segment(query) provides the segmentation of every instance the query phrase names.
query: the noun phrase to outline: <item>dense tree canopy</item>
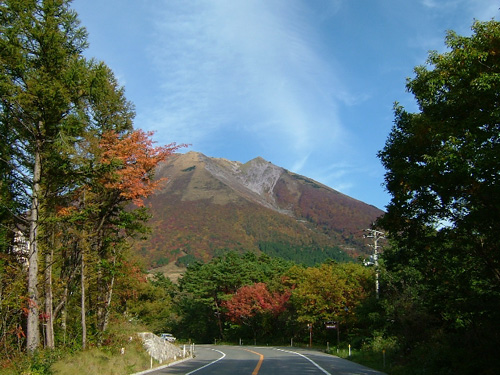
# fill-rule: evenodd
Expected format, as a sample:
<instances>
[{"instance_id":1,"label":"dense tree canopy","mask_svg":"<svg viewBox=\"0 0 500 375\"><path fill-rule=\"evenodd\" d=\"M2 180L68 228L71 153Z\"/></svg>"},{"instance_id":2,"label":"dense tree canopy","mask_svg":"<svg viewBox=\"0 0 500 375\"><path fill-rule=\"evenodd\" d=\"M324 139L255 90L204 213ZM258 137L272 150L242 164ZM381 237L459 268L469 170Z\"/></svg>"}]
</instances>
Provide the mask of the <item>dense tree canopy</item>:
<instances>
[{"instance_id":1,"label":"dense tree canopy","mask_svg":"<svg viewBox=\"0 0 500 375\"><path fill-rule=\"evenodd\" d=\"M346 317L355 317L355 307L369 296L374 284L372 271L358 264L348 263L346 264L324 264L320 266L303 270L292 269L292 275L291 279L296 285L292 298L297 308L298 320L303 322L318 323L322 324L327 321L346 321Z\"/></svg>"},{"instance_id":2,"label":"dense tree canopy","mask_svg":"<svg viewBox=\"0 0 500 375\"><path fill-rule=\"evenodd\" d=\"M407 89L415 96L419 111L412 114L399 105L395 106L395 124L383 150L378 154L386 170L386 186L392 199L380 224L389 232L393 247L385 251L384 258L390 277L389 289L392 306L407 306L404 310L389 309L400 333L407 332L403 339L410 348L418 347L420 342L442 343L448 352L440 360L451 368L456 367L451 363L470 348L479 348L483 342L500 342L497 332L500 307L500 244L498 233L500 215L500 23L495 21L473 23L473 35L465 37L449 31L446 41L449 50L444 53L430 52L427 66L420 66L415 69L415 78L407 80ZM488 358L492 351L484 350L483 357ZM456 337L466 338L466 344L462 340L456 343Z\"/></svg>"},{"instance_id":3,"label":"dense tree canopy","mask_svg":"<svg viewBox=\"0 0 500 375\"><path fill-rule=\"evenodd\" d=\"M38 315L39 297L38 284L39 250L41 230L39 224L46 212L50 211L50 201L62 190L69 160L65 151L66 142L73 143L85 128L85 122L79 120L81 114L79 110L83 102L89 75L89 66L80 54L86 46L86 35L84 29L80 28L75 14L67 9L67 1L6 1L1 3L0 42L0 78L1 116L2 127L9 133L6 153L8 154L6 173L10 181L15 181L16 189L12 197L22 211L16 213L18 218L23 218L27 231L29 259L28 288L29 307L27 326L27 343L29 351L34 351L39 345Z\"/></svg>"},{"instance_id":4,"label":"dense tree canopy","mask_svg":"<svg viewBox=\"0 0 500 375\"><path fill-rule=\"evenodd\" d=\"M425 226L437 229L441 227L450 228L462 236L461 240L469 244L484 262L490 274L500 286L500 258L498 250L500 244L496 229L500 219L500 98L500 23L492 21L486 23L476 22L473 27L474 34L470 37L461 37L450 31L445 42L452 51L442 54L431 52L428 62L434 69L421 66L415 69L416 77L408 81L407 88L416 98L420 112L411 114L397 105L395 124L384 149L378 154L387 170L386 187L393 197L383 222L395 235L407 236Z\"/></svg>"},{"instance_id":5,"label":"dense tree canopy","mask_svg":"<svg viewBox=\"0 0 500 375\"><path fill-rule=\"evenodd\" d=\"M25 305L16 312L27 312L26 325L12 314L12 306L0 303L0 315L10 317L0 328L0 340L5 348L14 340L7 333L13 329L22 331L28 353L34 353L40 346L40 327L44 327L44 345L50 348L55 348L54 324L59 323L64 335L68 326L68 305L71 296L79 296L82 346L86 346L87 316L92 318L92 327L98 340L106 329L116 277L123 263L127 237L144 230L143 224L148 217L144 209L131 207L131 203L142 204L142 199L152 193L162 181L153 181L154 167L178 148L175 144L154 148L150 133L133 129L134 110L112 72L105 64L84 57L83 52L87 46L87 36L68 0L7 0L0 2L0 249L0 291L17 269L24 275L23 263L15 267L17 257L24 258L27 268L27 290L17 289ZM89 300L93 303L87 312Z\"/></svg>"},{"instance_id":6,"label":"dense tree canopy","mask_svg":"<svg viewBox=\"0 0 500 375\"><path fill-rule=\"evenodd\" d=\"M324 322L332 320L342 321L343 331L347 330L348 321L352 324L356 319L358 306L373 295L373 271L358 264L337 264L333 262L315 267L306 267L265 255L258 256L252 253L241 255L230 252L205 264L196 263L190 266L179 282L180 291L176 299L179 319L176 331L179 335L203 342L210 342L215 339L234 340L241 339L262 340L284 344L293 339L302 340L308 335L307 324L315 323L318 337L325 338L327 334L324 328Z\"/></svg>"}]
</instances>

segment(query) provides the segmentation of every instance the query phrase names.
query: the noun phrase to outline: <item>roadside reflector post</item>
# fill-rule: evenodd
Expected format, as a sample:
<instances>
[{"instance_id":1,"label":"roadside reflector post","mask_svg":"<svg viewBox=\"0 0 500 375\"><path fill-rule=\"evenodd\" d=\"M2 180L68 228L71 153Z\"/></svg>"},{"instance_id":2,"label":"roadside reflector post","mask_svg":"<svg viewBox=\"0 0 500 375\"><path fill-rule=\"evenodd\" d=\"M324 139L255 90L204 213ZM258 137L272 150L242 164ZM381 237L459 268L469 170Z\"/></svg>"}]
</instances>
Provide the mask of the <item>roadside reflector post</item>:
<instances>
[{"instance_id":1,"label":"roadside reflector post","mask_svg":"<svg viewBox=\"0 0 500 375\"><path fill-rule=\"evenodd\" d=\"M311 322L309 325L308 323L309 333L309 347L312 348L312 331L313 325Z\"/></svg>"}]
</instances>

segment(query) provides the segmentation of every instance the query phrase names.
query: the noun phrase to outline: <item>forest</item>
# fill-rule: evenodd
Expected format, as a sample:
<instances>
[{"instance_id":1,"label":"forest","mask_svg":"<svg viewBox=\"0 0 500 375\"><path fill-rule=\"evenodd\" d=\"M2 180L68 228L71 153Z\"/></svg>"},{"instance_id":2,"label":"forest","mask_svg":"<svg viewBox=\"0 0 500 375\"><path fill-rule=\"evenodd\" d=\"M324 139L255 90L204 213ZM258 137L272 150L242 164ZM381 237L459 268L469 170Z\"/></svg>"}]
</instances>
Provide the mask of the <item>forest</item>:
<instances>
[{"instance_id":1,"label":"forest","mask_svg":"<svg viewBox=\"0 0 500 375\"><path fill-rule=\"evenodd\" d=\"M87 44L87 34L67 1L6 1L0 3L0 174L0 301L2 357L9 361L13 354L22 350L32 355L42 348L51 349L73 340L77 331L82 349L90 342L102 342L110 319L112 298L116 292L116 281L120 274L131 271L126 260L127 238L145 232L148 215L142 201L164 182L153 178L154 168L180 147L174 143L164 146L154 146L151 133L133 129L133 105L124 97L124 88L119 85L111 70L104 63L82 56Z\"/></svg>"},{"instance_id":2,"label":"forest","mask_svg":"<svg viewBox=\"0 0 500 375\"><path fill-rule=\"evenodd\" d=\"M371 295L374 283L373 271L358 264L350 263L338 264L334 262L311 268L297 265L279 258L274 258L264 255L229 253L206 264L198 263L190 266L179 282L175 305L179 319L171 329L180 336L203 342L211 342L218 340L237 342L242 339L249 343L254 342L285 345L292 339L304 343L309 341L309 332L307 325L312 323L319 329L315 337L318 342L328 341L324 325L327 321L342 321L343 337L354 328L354 323L357 319L355 308Z\"/></svg>"},{"instance_id":3,"label":"forest","mask_svg":"<svg viewBox=\"0 0 500 375\"><path fill-rule=\"evenodd\" d=\"M0 6L0 373L51 374L51 364L66 356L96 348L111 351L119 345L114 327L131 325L157 333L172 332L180 341L202 343L220 342L271 345L302 345L346 347L373 354L387 353L387 374L497 374L500 343L500 172L500 22L474 22L471 36L460 36L450 30L446 39L447 53L430 52L426 66L418 66L406 86L419 106L416 114L395 103L394 126L378 156L386 170L385 187L392 197L385 215L375 224L385 238L378 266L367 267L354 261L320 259L314 264L304 265L253 251L229 252L208 260L191 262L183 276L175 284L161 273L148 277L144 264L130 249L130 238L147 237L149 213L142 202L165 182L154 178L155 167L185 145L154 146L152 134L133 127L134 111L112 71L102 62L84 57L88 36L67 0L4 0ZM270 239L260 244L275 256L284 254L280 242ZM334 248L322 250L327 254L336 252Z\"/></svg>"}]
</instances>

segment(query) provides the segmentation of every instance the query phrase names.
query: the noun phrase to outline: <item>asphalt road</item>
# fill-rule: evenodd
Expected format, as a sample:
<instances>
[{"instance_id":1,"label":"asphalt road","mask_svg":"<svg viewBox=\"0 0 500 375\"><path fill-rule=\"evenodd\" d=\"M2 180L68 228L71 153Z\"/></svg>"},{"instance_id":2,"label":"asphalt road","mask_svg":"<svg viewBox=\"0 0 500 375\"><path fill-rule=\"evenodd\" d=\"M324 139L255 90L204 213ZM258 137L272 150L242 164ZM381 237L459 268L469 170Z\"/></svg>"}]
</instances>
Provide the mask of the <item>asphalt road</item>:
<instances>
[{"instance_id":1,"label":"asphalt road","mask_svg":"<svg viewBox=\"0 0 500 375\"><path fill-rule=\"evenodd\" d=\"M196 375L330 375L379 375L383 373L334 356L315 351L297 348L253 347L203 345L195 348L195 358L146 372L150 375L171 374Z\"/></svg>"}]
</instances>

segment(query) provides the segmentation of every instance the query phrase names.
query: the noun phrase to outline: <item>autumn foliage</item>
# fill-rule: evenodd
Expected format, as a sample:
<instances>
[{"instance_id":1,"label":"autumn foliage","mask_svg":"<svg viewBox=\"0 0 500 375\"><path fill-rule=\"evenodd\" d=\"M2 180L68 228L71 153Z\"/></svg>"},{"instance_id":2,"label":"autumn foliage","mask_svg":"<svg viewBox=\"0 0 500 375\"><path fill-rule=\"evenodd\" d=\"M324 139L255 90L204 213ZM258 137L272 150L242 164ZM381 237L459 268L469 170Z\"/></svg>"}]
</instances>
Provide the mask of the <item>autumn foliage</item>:
<instances>
[{"instance_id":1,"label":"autumn foliage","mask_svg":"<svg viewBox=\"0 0 500 375\"><path fill-rule=\"evenodd\" d=\"M0 103L0 318L0 346L2 350L0 366L24 351L34 357L42 347L49 349L76 347L107 344L105 334L116 308L113 304L117 297L125 299L131 288L146 283L139 267L130 259L128 239L147 233L148 213L141 200L152 194L162 181L153 179L155 167L182 146L174 144L158 147L153 146L152 133L133 129L134 111L112 71L102 62L84 57L83 52L87 45L87 33L70 7L71 1L19 0L0 1ZM30 369L15 369L20 373L49 373L34 367Z\"/></svg>"},{"instance_id":2,"label":"autumn foliage","mask_svg":"<svg viewBox=\"0 0 500 375\"><path fill-rule=\"evenodd\" d=\"M105 175L104 182L104 186L109 189L115 189L119 191L121 197L125 200L131 200L138 206L144 206L143 199L152 194L155 190L165 179L159 179L153 182L153 172L155 167L173 153L185 145L177 145L174 143L164 146L154 147L152 139L153 132L146 132L140 129L122 136L114 131L110 131L103 134L100 146L104 151L101 157L101 163L104 165L115 166Z\"/></svg>"},{"instance_id":3,"label":"autumn foliage","mask_svg":"<svg viewBox=\"0 0 500 375\"><path fill-rule=\"evenodd\" d=\"M234 252L228 252L223 256L217 257L206 263L192 263L179 280L179 293L176 306L179 322L172 328L177 335L194 339L198 342L212 342L213 338L247 342L287 343L292 339L297 342L309 340L308 325L315 324L315 341L326 342L333 339L331 331L324 328L324 323L331 321L341 322L340 340L346 340L348 332L361 332L369 326L362 318L362 306L372 300L374 293L373 269L355 263L341 264L332 262L315 267L298 266L282 259L252 253L238 254ZM372 336L369 327L367 335Z\"/></svg>"},{"instance_id":4,"label":"autumn foliage","mask_svg":"<svg viewBox=\"0 0 500 375\"><path fill-rule=\"evenodd\" d=\"M243 286L234 294L230 300L224 302L223 305L227 310L226 316L235 323L245 323L246 320L260 314L266 313L273 316L277 316L285 311L287 302L289 301L291 294L289 291L282 293L276 292L270 293L265 283L254 283L256 284Z\"/></svg>"}]
</instances>

